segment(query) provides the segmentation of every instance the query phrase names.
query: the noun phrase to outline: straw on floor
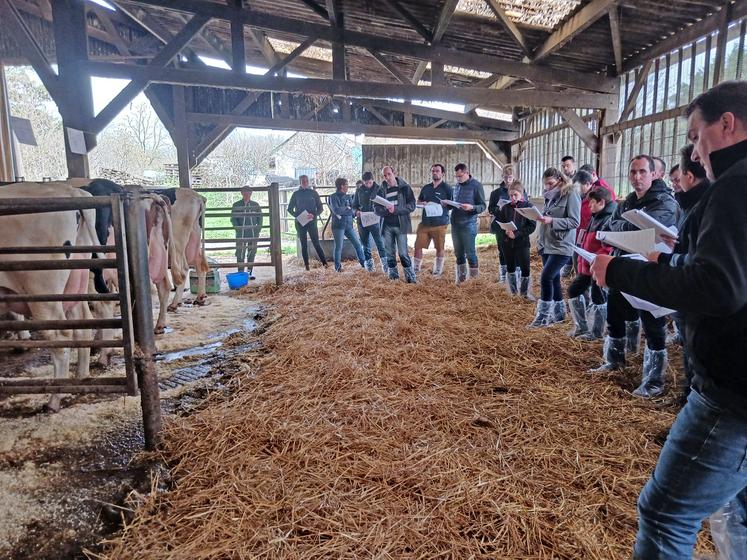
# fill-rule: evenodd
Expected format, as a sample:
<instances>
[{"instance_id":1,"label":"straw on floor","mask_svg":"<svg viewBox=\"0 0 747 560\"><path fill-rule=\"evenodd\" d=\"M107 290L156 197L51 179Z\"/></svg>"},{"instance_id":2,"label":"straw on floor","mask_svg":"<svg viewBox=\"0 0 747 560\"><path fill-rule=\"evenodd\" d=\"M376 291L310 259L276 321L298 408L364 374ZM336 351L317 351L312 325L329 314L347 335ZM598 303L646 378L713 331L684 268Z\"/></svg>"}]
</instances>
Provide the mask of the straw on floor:
<instances>
[{"instance_id":1,"label":"straw on floor","mask_svg":"<svg viewBox=\"0 0 747 560\"><path fill-rule=\"evenodd\" d=\"M346 265L350 272L315 271L293 278L279 290L268 288L250 292L269 306L268 328L261 336L263 350L246 358L257 362L255 373L237 375L233 394L218 397L194 415L169 421L165 435L165 458L173 467L174 491L150 498L120 536L109 543L100 558L216 559L223 558L502 558L604 559L629 557L636 528L635 499L655 464L662 438L674 418L674 408L637 401L626 391L636 387L635 369L621 376L590 376L584 372L599 361L600 345L567 339L568 324L540 330L526 330L534 306L508 294L491 273L457 288L450 277L438 280L423 272L417 285L389 281ZM498 269L492 251L480 251L484 272Z\"/></svg>"}]
</instances>

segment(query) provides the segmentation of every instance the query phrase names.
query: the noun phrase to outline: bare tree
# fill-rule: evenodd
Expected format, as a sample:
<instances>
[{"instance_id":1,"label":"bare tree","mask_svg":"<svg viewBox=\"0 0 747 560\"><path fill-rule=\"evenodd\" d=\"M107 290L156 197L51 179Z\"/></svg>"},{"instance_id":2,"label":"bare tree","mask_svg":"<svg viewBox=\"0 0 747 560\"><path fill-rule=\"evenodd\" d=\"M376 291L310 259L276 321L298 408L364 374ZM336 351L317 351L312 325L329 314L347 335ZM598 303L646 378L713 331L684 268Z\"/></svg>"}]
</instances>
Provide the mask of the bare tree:
<instances>
[{"instance_id":1,"label":"bare tree","mask_svg":"<svg viewBox=\"0 0 747 560\"><path fill-rule=\"evenodd\" d=\"M330 185L334 183L335 178L342 176L351 179L357 178L361 170L360 160L355 155L357 145L353 137L346 135L339 135L308 133L299 133L281 148L281 153L286 157L293 159L298 167L313 168L317 170L317 180L318 184Z\"/></svg>"},{"instance_id":2,"label":"bare tree","mask_svg":"<svg viewBox=\"0 0 747 560\"><path fill-rule=\"evenodd\" d=\"M210 165L211 172L209 181L212 186L221 187L241 186L253 177L267 174L270 170L270 166L275 149L283 142L283 138L277 135L270 134L264 135L248 133L246 130L236 129L205 159Z\"/></svg>"}]
</instances>

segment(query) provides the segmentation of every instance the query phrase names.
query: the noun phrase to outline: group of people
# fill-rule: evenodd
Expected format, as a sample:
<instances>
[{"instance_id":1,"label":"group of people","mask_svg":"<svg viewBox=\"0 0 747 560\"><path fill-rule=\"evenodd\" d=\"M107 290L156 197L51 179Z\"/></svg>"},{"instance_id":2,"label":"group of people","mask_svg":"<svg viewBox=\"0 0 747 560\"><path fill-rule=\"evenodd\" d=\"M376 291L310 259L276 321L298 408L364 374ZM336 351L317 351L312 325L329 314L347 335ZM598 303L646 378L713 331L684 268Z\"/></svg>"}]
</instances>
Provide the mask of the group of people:
<instances>
[{"instance_id":1,"label":"group of people","mask_svg":"<svg viewBox=\"0 0 747 560\"><path fill-rule=\"evenodd\" d=\"M336 178L335 186L336 190L328 199L334 243L334 265L336 271L342 271L342 254L345 237L349 240L356 253L360 266L372 273L376 269L371 248L376 247L381 264L381 269L392 281L400 278L399 269L400 265L406 282L415 283L422 268L424 250L433 242L436 250L436 258L431 273L436 276L443 275L446 234L449 223L456 257L458 283L478 276L479 270L476 243L478 216L486 207L483 185L470 174L467 164L459 163L454 168L455 182L453 187L445 182L446 168L441 164L434 164L431 168L432 181L422 188L417 199L410 185L398 175L392 165L382 168L383 183L376 184L372 172L364 172L353 195L348 194L348 179ZM301 176L299 189L292 194L288 207L288 213L296 218L295 226L300 241L304 266L309 270L309 258L307 244L308 235L323 266L329 266L318 238L318 219L324 209L321 197L309 184L308 176ZM407 236L413 232L411 215L418 207L422 208L423 216L418 227L413 258L409 256Z\"/></svg>"},{"instance_id":2,"label":"group of people","mask_svg":"<svg viewBox=\"0 0 747 560\"><path fill-rule=\"evenodd\" d=\"M633 394L646 399L663 394L667 361L667 317L634 308L626 294L672 310L677 336L682 341L687 385L684 404L666 440L653 474L638 500L639 526L633 558L690 559L702 521L728 503L731 514L728 536L732 539L736 558L747 558L747 368L744 361L747 337L747 81L722 82L693 100L687 109L689 145L682 148L680 162L668 171L671 187L663 180L668 173L663 159L646 154L637 155L628 163L628 177L632 192L620 201L590 165L576 169L574 158L566 155L559 167L544 171L544 208L532 217L524 190L508 165L504 170L504 181L486 205L483 188L463 163L456 166L454 187L445 183L443 164L431 166L432 182L424 186L416 200L411 187L390 166L383 169L384 183L378 186L367 171L353 196L347 195L347 180L339 179L329 203L335 240L335 267L339 271L343 237L350 239L364 268L374 270L369 237L377 249L384 271L393 279L398 279L397 254L407 282L415 282L423 261L423 250L433 241L437 252L432 274L443 274L444 243L449 222L457 264L457 284L479 275L475 241L478 215L487 207L494 219L491 228L497 239L500 262L499 281L506 281L510 292L530 298L530 236L537 230L537 247L542 259L541 292L530 327L537 328L564 321L567 309L561 285L562 269L573 268L576 274L568 288L568 305L574 326L570 335L587 341L604 337L603 363L590 374L623 368L627 356L638 353L641 325L645 341L641 382ZM602 242L596 232L625 232L639 229L622 215L631 210L641 210L665 226L678 230L662 237L669 251L651 251L640 260ZM307 211L312 221L296 225L307 267L306 233L310 233L322 263L327 263L317 241L315 218L323 211L321 200L302 177L301 188L293 196L289 210L295 217ZM423 219L418 227L413 260L408 255L406 235L411 232L410 214L423 205ZM575 246L592 254L591 262L576 256ZM363 226L362 215L373 212L380 218ZM442 211L426 211L427 204L442 206ZM352 225L357 220L359 237Z\"/></svg>"}]
</instances>

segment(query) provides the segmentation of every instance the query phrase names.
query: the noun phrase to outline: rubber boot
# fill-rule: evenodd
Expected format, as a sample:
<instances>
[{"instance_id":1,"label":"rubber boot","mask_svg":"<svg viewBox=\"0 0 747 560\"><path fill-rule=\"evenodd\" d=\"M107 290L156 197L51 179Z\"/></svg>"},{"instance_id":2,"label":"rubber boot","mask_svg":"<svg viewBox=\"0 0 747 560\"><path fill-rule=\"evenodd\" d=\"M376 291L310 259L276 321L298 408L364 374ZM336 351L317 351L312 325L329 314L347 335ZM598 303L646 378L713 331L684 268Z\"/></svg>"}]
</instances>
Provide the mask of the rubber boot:
<instances>
[{"instance_id":1,"label":"rubber boot","mask_svg":"<svg viewBox=\"0 0 747 560\"><path fill-rule=\"evenodd\" d=\"M409 267L403 267L405 279L407 283L416 283L416 273L413 267L411 266Z\"/></svg>"},{"instance_id":2,"label":"rubber boot","mask_svg":"<svg viewBox=\"0 0 747 560\"><path fill-rule=\"evenodd\" d=\"M625 325L626 331L626 353L633 355L637 355L640 350L640 320L634 321L626 321Z\"/></svg>"},{"instance_id":3,"label":"rubber boot","mask_svg":"<svg viewBox=\"0 0 747 560\"><path fill-rule=\"evenodd\" d=\"M422 258L417 258L413 257L414 265L414 270L417 274L421 271L422 267Z\"/></svg>"},{"instance_id":4,"label":"rubber boot","mask_svg":"<svg viewBox=\"0 0 747 560\"><path fill-rule=\"evenodd\" d=\"M534 297L530 294L530 290L529 290L531 282L530 281L530 277L521 277L520 286L520 295L525 299L529 301L534 301Z\"/></svg>"},{"instance_id":5,"label":"rubber boot","mask_svg":"<svg viewBox=\"0 0 747 560\"><path fill-rule=\"evenodd\" d=\"M478 278L479 274L479 268L480 267L476 266L474 267L470 267L469 270L469 277L470 279L474 279Z\"/></svg>"},{"instance_id":6,"label":"rubber boot","mask_svg":"<svg viewBox=\"0 0 747 560\"><path fill-rule=\"evenodd\" d=\"M372 259L367 259L364 264L364 267L367 272L374 272L375 270L375 264L373 259L371 258Z\"/></svg>"},{"instance_id":7,"label":"rubber boot","mask_svg":"<svg viewBox=\"0 0 747 560\"><path fill-rule=\"evenodd\" d=\"M549 301L539 300L537 303L535 317L533 321L527 326L530 328L537 328L547 326L550 314L552 310L553 302Z\"/></svg>"},{"instance_id":8,"label":"rubber boot","mask_svg":"<svg viewBox=\"0 0 747 560\"><path fill-rule=\"evenodd\" d=\"M457 284L463 283L467 280L468 272L468 263L462 264L457 264L456 269L456 280Z\"/></svg>"},{"instance_id":9,"label":"rubber boot","mask_svg":"<svg viewBox=\"0 0 747 560\"><path fill-rule=\"evenodd\" d=\"M654 398L662 394L665 388L665 373L668 357L667 350L651 350L646 346L644 352L642 381L639 387L633 391L633 395L642 398L649 399Z\"/></svg>"},{"instance_id":10,"label":"rubber boot","mask_svg":"<svg viewBox=\"0 0 747 560\"><path fill-rule=\"evenodd\" d=\"M516 274L508 274L507 277L508 284L509 290L512 295L514 295L518 294L518 291L517 278Z\"/></svg>"},{"instance_id":11,"label":"rubber boot","mask_svg":"<svg viewBox=\"0 0 747 560\"><path fill-rule=\"evenodd\" d=\"M507 271L507 265L500 265L500 270L498 282L502 283L506 281Z\"/></svg>"},{"instance_id":12,"label":"rubber boot","mask_svg":"<svg viewBox=\"0 0 747 560\"><path fill-rule=\"evenodd\" d=\"M625 365L625 338L614 338L607 336L604 343L603 354L605 362L601 366L589 370L589 373L602 373L622 369Z\"/></svg>"},{"instance_id":13,"label":"rubber boot","mask_svg":"<svg viewBox=\"0 0 747 560\"><path fill-rule=\"evenodd\" d=\"M397 266L396 265L393 267L388 267L388 276L390 280L399 280L399 274Z\"/></svg>"},{"instance_id":14,"label":"rubber boot","mask_svg":"<svg viewBox=\"0 0 747 560\"><path fill-rule=\"evenodd\" d=\"M552 301L551 311L548 320L548 324L552 324L561 322L565 321L566 317L566 312L565 303L562 299L561 301Z\"/></svg>"},{"instance_id":15,"label":"rubber boot","mask_svg":"<svg viewBox=\"0 0 747 560\"><path fill-rule=\"evenodd\" d=\"M436 257L432 271L433 276L441 276L443 273L444 262L445 258L443 257Z\"/></svg>"},{"instance_id":16,"label":"rubber boot","mask_svg":"<svg viewBox=\"0 0 747 560\"><path fill-rule=\"evenodd\" d=\"M569 305L574 326L574 328L567 334L574 338L589 334L589 329L587 321L585 300L583 294L577 297L569 299Z\"/></svg>"},{"instance_id":17,"label":"rubber boot","mask_svg":"<svg viewBox=\"0 0 747 560\"><path fill-rule=\"evenodd\" d=\"M606 304L592 304L587 308L587 315L588 319L587 323L589 328L588 333L580 336L579 339L587 341L597 340L602 338L606 324L606 317L607 315Z\"/></svg>"}]
</instances>

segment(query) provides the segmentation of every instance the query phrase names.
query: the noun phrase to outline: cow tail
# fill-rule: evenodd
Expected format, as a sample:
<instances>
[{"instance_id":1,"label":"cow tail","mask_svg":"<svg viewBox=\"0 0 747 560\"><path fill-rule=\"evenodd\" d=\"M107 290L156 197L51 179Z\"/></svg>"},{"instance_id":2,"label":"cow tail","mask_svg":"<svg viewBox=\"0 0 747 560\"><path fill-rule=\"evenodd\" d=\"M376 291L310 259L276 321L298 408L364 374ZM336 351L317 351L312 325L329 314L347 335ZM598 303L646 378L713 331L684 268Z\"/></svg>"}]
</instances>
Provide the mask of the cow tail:
<instances>
[{"instance_id":1,"label":"cow tail","mask_svg":"<svg viewBox=\"0 0 747 560\"><path fill-rule=\"evenodd\" d=\"M183 251L179 255L174 242L173 227L171 218L170 209L164 204L161 208L164 214L164 218L168 237L167 243L169 255L169 262L173 283L177 286L184 284L186 281L185 271L189 268L185 266Z\"/></svg>"},{"instance_id":2,"label":"cow tail","mask_svg":"<svg viewBox=\"0 0 747 560\"><path fill-rule=\"evenodd\" d=\"M101 243L96 230L95 219L93 222L86 217L86 211L79 209L79 231L82 230L86 232L88 236L90 245L97 245ZM94 286L97 293L107 294L110 293L103 276L103 270L99 267L91 267L90 270L93 274L94 280ZM99 259L106 258L105 253L93 252L91 256L94 259Z\"/></svg>"}]
</instances>

